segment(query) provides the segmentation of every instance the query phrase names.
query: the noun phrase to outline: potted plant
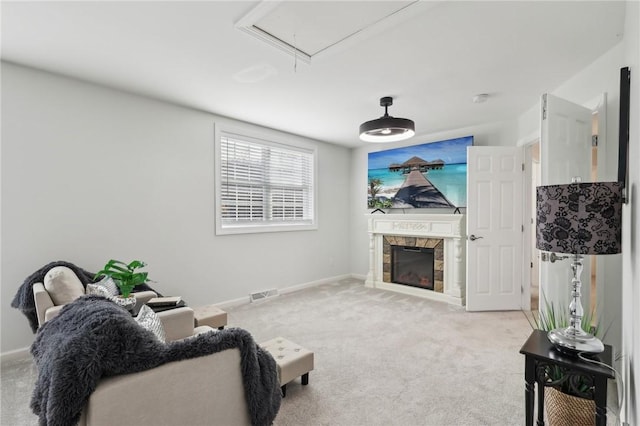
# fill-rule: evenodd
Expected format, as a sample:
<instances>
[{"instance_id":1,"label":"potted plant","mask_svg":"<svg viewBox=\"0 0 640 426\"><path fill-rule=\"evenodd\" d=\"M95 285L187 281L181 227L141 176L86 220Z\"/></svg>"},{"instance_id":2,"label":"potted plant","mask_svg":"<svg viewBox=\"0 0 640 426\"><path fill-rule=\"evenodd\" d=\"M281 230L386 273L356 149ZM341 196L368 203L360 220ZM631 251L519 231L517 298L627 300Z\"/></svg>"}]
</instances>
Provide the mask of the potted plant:
<instances>
[{"instance_id":1,"label":"potted plant","mask_svg":"<svg viewBox=\"0 0 640 426\"><path fill-rule=\"evenodd\" d=\"M595 425L595 402L586 396L593 390L593 384L578 376L569 376L562 367L555 365L547 365L544 370L545 377L547 385L544 396L545 411L551 426L555 426L569 423L584 425ZM545 310L538 313L538 317L532 313L533 321L529 321L533 328L545 331L550 331L554 329L567 327L569 322L564 309L558 314L555 309L554 305L545 301ZM593 312L585 314L582 319L582 328L597 336L603 334L598 324L593 325Z\"/></svg>"},{"instance_id":2,"label":"potted plant","mask_svg":"<svg viewBox=\"0 0 640 426\"><path fill-rule=\"evenodd\" d=\"M146 283L148 280L148 272L144 272L136 271L146 266L144 262L138 260L134 260L128 264L121 261L111 259L95 276L95 278L103 277L107 276L112 278L120 291L120 298L127 300L129 301L121 303L126 306L132 302L135 306L135 298L130 294L136 286Z\"/></svg>"}]
</instances>

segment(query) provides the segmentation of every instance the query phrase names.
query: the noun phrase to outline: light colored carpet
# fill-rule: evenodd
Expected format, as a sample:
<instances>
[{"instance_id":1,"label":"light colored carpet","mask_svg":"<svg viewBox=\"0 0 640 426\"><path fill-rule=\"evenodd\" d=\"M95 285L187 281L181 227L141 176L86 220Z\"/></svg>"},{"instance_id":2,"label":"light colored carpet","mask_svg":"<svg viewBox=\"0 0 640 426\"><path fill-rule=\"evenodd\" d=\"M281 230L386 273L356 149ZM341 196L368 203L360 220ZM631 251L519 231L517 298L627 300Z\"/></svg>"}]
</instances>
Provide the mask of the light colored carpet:
<instances>
[{"instance_id":1,"label":"light colored carpet","mask_svg":"<svg viewBox=\"0 0 640 426\"><path fill-rule=\"evenodd\" d=\"M518 425L524 424L524 358L518 351L532 330L521 311L469 313L462 308L443 303L364 287L361 280L345 280L279 296L269 300L228 309L229 325L248 329L259 343L280 335L315 352L315 370L311 372L309 386L301 386L299 378L289 385L275 424L284 425ZM2 365L2 425L37 425L37 420L28 407L35 371L29 360Z\"/></svg>"}]
</instances>

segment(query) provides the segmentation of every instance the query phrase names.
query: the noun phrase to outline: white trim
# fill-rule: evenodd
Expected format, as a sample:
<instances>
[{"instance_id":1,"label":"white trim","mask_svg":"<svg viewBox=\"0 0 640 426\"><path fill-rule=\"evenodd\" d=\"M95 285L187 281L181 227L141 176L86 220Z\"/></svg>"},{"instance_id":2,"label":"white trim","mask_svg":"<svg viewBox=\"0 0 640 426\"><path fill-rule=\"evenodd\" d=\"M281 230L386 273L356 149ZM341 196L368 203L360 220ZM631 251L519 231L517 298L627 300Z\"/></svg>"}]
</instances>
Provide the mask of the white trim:
<instances>
[{"instance_id":1,"label":"white trim","mask_svg":"<svg viewBox=\"0 0 640 426\"><path fill-rule=\"evenodd\" d=\"M517 141L516 146L520 146L525 147L528 145L535 143L535 142L540 140L540 130L537 131L533 132L532 132L524 137L521 138Z\"/></svg>"},{"instance_id":2,"label":"white trim","mask_svg":"<svg viewBox=\"0 0 640 426\"><path fill-rule=\"evenodd\" d=\"M311 62L311 56L305 52L295 47L290 46L289 44L278 38L273 36L270 34L253 25L245 27L241 26L237 28L239 29L271 46L276 48L308 64Z\"/></svg>"},{"instance_id":3,"label":"white trim","mask_svg":"<svg viewBox=\"0 0 640 426\"><path fill-rule=\"evenodd\" d=\"M278 7L283 0L271 0L269 1L261 1L252 9L235 23L234 27L268 44L268 45L300 59L306 63L310 63L311 59L310 55L278 38L260 29L255 24Z\"/></svg>"},{"instance_id":4,"label":"white trim","mask_svg":"<svg viewBox=\"0 0 640 426\"><path fill-rule=\"evenodd\" d=\"M214 199L214 211L215 231L216 235L227 235L274 232L301 231L310 231L317 230L319 221L318 216L318 148L315 144L309 143L301 138L290 135L276 135L270 132L258 130L251 126L235 125L229 125L225 123L214 123L214 186L215 190ZM313 220L311 224L302 224L298 223L266 225L262 223L255 225L244 224L236 226L222 225L219 209L221 202L221 181L219 177L221 168L221 148L220 141L223 133L258 141L266 145L299 151L311 152L313 157L313 192L312 196L313 210Z\"/></svg>"},{"instance_id":5,"label":"white trim","mask_svg":"<svg viewBox=\"0 0 640 426\"><path fill-rule=\"evenodd\" d=\"M287 287L279 290L281 294L286 294L313 287L321 285L339 281L348 278L350 278L350 274L346 274L322 279L308 282Z\"/></svg>"},{"instance_id":6,"label":"white trim","mask_svg":"<svg viewBox=\"0 0 640 426\"><path fill-rule=\"evenodd\" d=\"M607 169L607 154L608 150L607 129L607 93L605 92L600 96L598 104L592 108L593 112L597 114L598 120L598 126L597 167L597 181L617 181L617 168L610 173L604 173Z\"/></svg>"},{"instance_id":7,"label":"white trim","mask_svg":"<svg viewBox=\"0 0 640 426\"><path fill-rule=\"evenodd\" d=\"M530 228L532 223L533 216L532 215L533 207L531 201L533 195L531 187L533 172L532 146L539 142L539 138L535 140L530 140L527 144L522 146L525 169L525 175L523 181L523 192L524 196L523 203L523 223L524 227L523 244L523 257L522 262L524 263L522 273L522 293L521 306L523 310L531 310L531 260L533 253L533 242L531 238Z\"/></svg>"},{"instance_id":8,"label":"white trim","mask_svg":"<svg viewBox=\"0 0 640 426\"><path fill-rule=\"evenodd\" d=\"M0 362L4 363L13 361L29 359L31 358L29 347L24 347L26 348L22 348L2 353L0 353Z\"/></svg>"},{"instance_id":9,"label":"white trim","mask_svg":"<svg viewBox=\"0 0 640 426\"><path fill-rule=\"evenodd\" d=\"M365 27L360 29L338 41L315 52L308 53L284 41L265 32L255 25L259 21L277 8L284 0L263 0L235 23L235 28L245 32L270 46L278 49L308 64L315 61L329 57L340 52L344 52L365 40L382 33L401 24L405 21L413 18L419 14L439 5L440 1L423 1L415 0L392 13Z\"/></svg>"},{"instance_id":10,"label":"white trim","mask_svg":"<svg viewBox=\"0 0 640 426\"><path fill-rule=\"evenodd\" d=\"M367 277L366 274L359 274L351 273L350 275L349 273L349 278L355 279L363 281L365 281Z\"/></svg>"},{"instance_id":11,"label":"white trim","mask_svg":"<svg viewBox=\"0 0 640 426\"><path fill-rule=\"evenodd\" d=\"M598 130L597 134L598 140L597 150L596 181L617 181L616 169L607 174L607 154L608 150L607 127L607 107L608 97L607 92L603 92L600 96L592 100L588 104L596 115L597 113L598 125ZM591 284L595 286L595 295L590 293L590 301L595 297L595 314L596 318L605 318L604 310L606 297L606 285L603 281L606 263L605 256L592 256L591 259L596 262L596 268L595 283ZM591 274L591 270L587 273Z\"/></svg>"},{"instance_id":12,"label":"white trim","mask_svg":"<svg viewBox=\"0 0 640 426\"><path fill-rule=\"evenodd\" d=\"M366 277L354 274L345 274L331 277L294 285L278 289L279 294L286 294L321 285L339 281L350 278L355 278L364 280ZM251 303L250 302L250 298L247 294L247 296L214 304L214 306L221 308L231 308Z\"/></svg>"},{"instance_id":13,"label":"white trim","mask_svg":"<svg viewBox=\"0 0 640 426\"><path fill-rule=\"evenodd\" d=\"M318 228L317 224L313 224L305 225L301 224L283 225L246 225L219 227L220 220L216 216L216 235L222 236L223 235L249 234L258 233L278 232L299 231L306 231L317 230Z\"/></svg>"}]
</instances>

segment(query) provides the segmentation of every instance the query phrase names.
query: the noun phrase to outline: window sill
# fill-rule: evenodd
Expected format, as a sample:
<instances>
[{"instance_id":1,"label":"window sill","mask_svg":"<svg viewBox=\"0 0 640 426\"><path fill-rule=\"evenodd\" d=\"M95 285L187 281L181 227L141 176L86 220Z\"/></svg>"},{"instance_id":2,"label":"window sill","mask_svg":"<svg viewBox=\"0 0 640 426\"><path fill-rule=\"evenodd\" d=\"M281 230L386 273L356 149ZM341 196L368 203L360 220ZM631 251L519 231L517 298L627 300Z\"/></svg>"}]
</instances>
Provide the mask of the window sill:
<instances>
[{"instance_id":1,"label":"window sill","mask_svg":"<svg viewBox=\"0 0 640 426\"><path fill-rule=\"evenodd\" d=\"M216 235L227 235L244 234L265 233L278 232L301 231L313 231L318 229L317 224L281 224L276 225L242 225L232 226L228 225L223 227L216 225Z\"/></svg>"}]
</instances>

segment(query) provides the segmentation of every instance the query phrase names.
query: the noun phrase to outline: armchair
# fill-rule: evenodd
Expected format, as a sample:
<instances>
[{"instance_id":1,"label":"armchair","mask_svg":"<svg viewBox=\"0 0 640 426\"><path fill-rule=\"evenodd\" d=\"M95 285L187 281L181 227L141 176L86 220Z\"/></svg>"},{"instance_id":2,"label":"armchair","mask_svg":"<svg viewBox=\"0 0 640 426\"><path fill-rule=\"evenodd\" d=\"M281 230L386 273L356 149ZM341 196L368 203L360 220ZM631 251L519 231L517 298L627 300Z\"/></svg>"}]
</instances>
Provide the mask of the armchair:
<instances>
[{"instance_id":1,"label":"armchair","mask_svg":"<svg viewBox=\"0 0 640 426\"><path fill-rule=\"evenodd\" d=\"M101 379L82 412L79 426L89 426L135 425L139 426L212 425L226 425L230 426L251 424L243 386L240 363L240 349L233 348L205 356L161 365L153 369L131 374L110 377ZM135 401L128 402L126 395L136 396Z\"/></svg>"},{"instance_id":2,"label":"armchair","mask_svg":"<svg viewBox=\"0 0 640 426\"><path fill-rule=\"evenodd\" d=\"M232 348L204 356L164 364L152 369L130 374L101 378L82 412L79 426L108 426L116 424L155 425L230 425L247 425L251 423L245 396L241 367L241 354L239 348ZM214 330L207 326L194 327L194 313L191 308L183 307L158 313L166 334L167 343ZM123 395L136 395L137 399L129 404Z\"/></svg>"},{"instance_id":3,"label":"armchair","mask_svg":"<svg viewBox=\"0 0 640 426\"><path fill-rule=\"evenodd\" d=\"M48 280L51 284L50 287L54 293L50 294L43 282L35 282L32 287L38 323L38 327L58 314L64 305L74 300L84 293L84 286L73 271L67 267L63 266L56 266L46 273L42 281ZM152 298L157 296L156 292L147 290L131 294L136 298L136 308L145 303ZM49 274L56 269L57 274Z\"/></svg>"},{"instance_id":4,"label":"armchair","mask_svg":"<svg viewBox=\"0 0 640 426\"><path fill-rule=\"evenodd\" d=\"M124 424L147 425L208 425L213 424L236 425L271 425L280 407L281 396L275 360L269 353L258 346L247 331L237 328L215 330L207 326L194 327L194 311L186 306L156 313L163 325L166 342L158 339L152 331L144 329L130 313L101 296L84 296L76 299L40 328L31 349L39 373L32 396L31 407L39 416L41 424L70 424L78 422L81 426Z\"/></svg>"}]
</instances>

